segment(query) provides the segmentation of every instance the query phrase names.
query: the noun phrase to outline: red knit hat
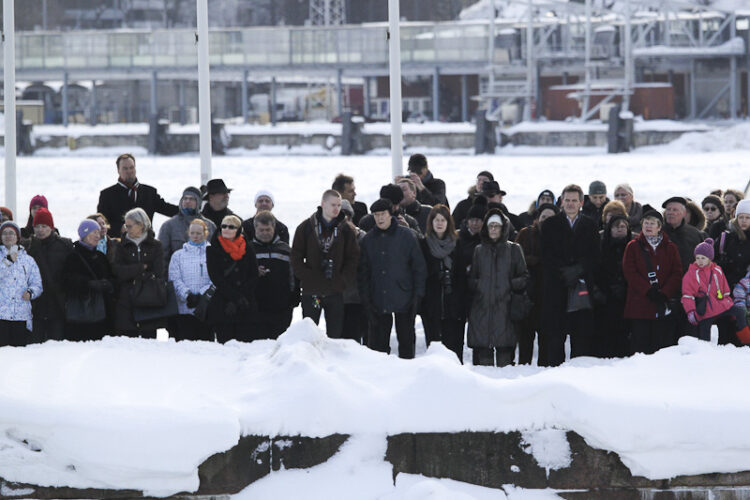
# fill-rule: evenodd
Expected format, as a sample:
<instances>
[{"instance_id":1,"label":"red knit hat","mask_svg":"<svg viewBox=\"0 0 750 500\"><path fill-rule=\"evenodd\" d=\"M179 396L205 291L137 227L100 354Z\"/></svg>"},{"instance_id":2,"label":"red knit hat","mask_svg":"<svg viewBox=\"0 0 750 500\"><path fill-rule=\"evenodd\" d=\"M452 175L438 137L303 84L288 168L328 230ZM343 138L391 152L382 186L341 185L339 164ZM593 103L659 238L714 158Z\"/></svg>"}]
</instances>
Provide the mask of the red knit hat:
<instances>
[{"instance_id":1,"label":"red knit hat","mask_svg":"<svg viewBox=\"0 0 750 500\"><path fill-rule=\"evenodd\" d=\"M34 217L33 222L33 227L41 224L49 226L50 228L54 228L54 224L52 215L48 209L41 207L37 211Z\"/></svg>"},{"instance_id":2,"label":"red knit hat","mask_svg":"<svg viewBox=\"0 0 750 500\"><path fill-rule=\"evenodd\" d=\"M7 220L13 220L13 215L12 211L8 208L3 206L4 207L0 207L0 213L1 213L9 219Z\"/></svg>"},{"instance_id":3,"label":"red knit hat","mask_svg":"<svg viewBox=\"0 0 750 500\"><path fill-rule=\"evenodd\" d=\"M45 196L38 194L31 199L29 207L30 211L34 206L40 206L46 208L48 208L48 202Z\"/></svg>"}]
</instances>

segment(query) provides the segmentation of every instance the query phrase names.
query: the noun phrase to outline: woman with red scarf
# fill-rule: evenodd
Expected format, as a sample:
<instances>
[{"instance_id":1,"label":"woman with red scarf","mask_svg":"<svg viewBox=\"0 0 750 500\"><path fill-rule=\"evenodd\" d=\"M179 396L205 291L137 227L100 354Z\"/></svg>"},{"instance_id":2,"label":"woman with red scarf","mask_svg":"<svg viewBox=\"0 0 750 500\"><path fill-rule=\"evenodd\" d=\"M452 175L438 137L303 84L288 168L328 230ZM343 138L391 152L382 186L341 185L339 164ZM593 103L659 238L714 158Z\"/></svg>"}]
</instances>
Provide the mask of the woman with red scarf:
<instances>
[{"instance_id":1,"label":"woman with red scarf","mask_svg":"<svg viewBox=\"0 0 750 500\"><path fill-rule=\"evenodd\" d=\"M252 318L257 312L254 295L258 276L258 266L252 246L247 241L242 233L240 218L234 215L227 215L222 221L206 251L206 259L209 276L216 289L215 293L209 305L207 316L208 323L213 325L218 341L224 343L232 339L249 342L255 339L249 327Z\"/></svg>"}]
</instances>

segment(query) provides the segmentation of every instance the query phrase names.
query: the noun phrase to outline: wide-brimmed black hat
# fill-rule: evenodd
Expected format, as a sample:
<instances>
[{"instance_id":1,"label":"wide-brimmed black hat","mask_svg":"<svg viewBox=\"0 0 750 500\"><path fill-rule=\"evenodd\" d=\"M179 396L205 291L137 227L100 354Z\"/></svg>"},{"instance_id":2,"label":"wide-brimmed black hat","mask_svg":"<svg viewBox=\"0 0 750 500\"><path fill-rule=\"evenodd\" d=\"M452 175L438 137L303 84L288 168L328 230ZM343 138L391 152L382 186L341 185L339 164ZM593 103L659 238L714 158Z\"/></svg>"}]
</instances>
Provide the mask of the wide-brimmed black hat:
<instances>
[{"instance_id":1,"label":"wide-brimmed black hat","mask_svg":"<svg viewBox=\"0 0 750 500\"><path fill-rule=\"evenodd\" d=\"M482 184L482 194L486 196L493 196L500 193L503 197L507 194L505 191L501 190L498 181L487 181Z\"/></svg>"},{"instance_id":2,"label":"wide-brimmed black hat","mask_svg":"<svg viewBox=\"0 0 750 500\"><path fill-rule=\"evenodd\" d=\"M226 194L230 193L232 189L227 188L227 187L223 180L224 179L213 179L209 180L206 186L206 193L202 199L206 200L210 194L215 194L219 193Z\"/></svg>"}]
</instances>

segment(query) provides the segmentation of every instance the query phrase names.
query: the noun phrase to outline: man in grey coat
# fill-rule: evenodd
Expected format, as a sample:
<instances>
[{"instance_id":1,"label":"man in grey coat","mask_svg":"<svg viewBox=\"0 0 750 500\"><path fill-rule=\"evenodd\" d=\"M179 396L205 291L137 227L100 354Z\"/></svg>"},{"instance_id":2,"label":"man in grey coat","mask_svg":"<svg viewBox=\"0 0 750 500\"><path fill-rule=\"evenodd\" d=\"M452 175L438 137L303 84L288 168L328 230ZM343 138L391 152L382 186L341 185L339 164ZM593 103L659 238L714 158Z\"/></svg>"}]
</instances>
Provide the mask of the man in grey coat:
<instances>
[{"instance_id":1,"label":"man in grey coat","mask_svg":"<svg viewBox=\"0 0 750 500\"><path fill-rule=\"evenodd\" d=\"M209 232L207 239L210 240L216 228L215 224L210 220L200 214L199 208L200 206L201 194L199 189L194 187L187 187L184 191L179 203L179 213L162 224L158 235L158 239L162 245L165 264L165 269L169 269L169 264L173 253L181 249L188 240L187 232L191 222L196 219L200 219L207 224Z\"/></svg>"},{"instance_id":2,"label":"man in grey coat","mask_svg":"<svg viewBox=\"0 0 750 500\"><path fill-rule=\"evenodd\" d=\"M360 297L369 317L368 348L382 352L389 352L390 335L394 315L399 346L399 357L410 360L415 354L415 331L414 324L417 307L425 293L426 265L414 232L400 225L398 221L392 214L393 205L390 200L382 198L371 205L371 210L376 226L365 235L360 244L359 287Z\"/></svg>"}]
</instances>

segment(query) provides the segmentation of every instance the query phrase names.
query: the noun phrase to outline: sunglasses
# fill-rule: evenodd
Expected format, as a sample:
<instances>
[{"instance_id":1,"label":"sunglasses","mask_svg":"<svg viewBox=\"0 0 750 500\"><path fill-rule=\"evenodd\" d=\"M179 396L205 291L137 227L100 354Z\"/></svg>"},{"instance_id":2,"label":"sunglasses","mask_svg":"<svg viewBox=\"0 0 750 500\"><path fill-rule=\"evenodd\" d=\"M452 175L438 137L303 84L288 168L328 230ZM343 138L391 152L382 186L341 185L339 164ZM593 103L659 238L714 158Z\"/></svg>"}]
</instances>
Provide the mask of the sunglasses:
<instances>
[{"instance_id":1,"label":"sunglasses","mask_svg":"<svg viewBox=\"0 0 750 500\"><path fill-rule=\"evenodd\" d=\"M238 229L238 227L234 225L226 224L222 224L221 227L221 229L230 229L234 230Z\"/></svg>"},{"instance_id":2,"label":"sunglasses","mask_svg":"<svg viewBox=\"0 0 750 500\"><path fill-rule=\"evenodd\" d=\"M706 206L702 208L704 209L702 210L707 211L717 211L719 210L718 207L712 206Z\"/></svg>"}]
</instances>

